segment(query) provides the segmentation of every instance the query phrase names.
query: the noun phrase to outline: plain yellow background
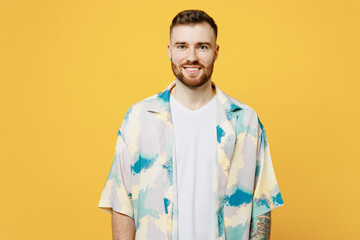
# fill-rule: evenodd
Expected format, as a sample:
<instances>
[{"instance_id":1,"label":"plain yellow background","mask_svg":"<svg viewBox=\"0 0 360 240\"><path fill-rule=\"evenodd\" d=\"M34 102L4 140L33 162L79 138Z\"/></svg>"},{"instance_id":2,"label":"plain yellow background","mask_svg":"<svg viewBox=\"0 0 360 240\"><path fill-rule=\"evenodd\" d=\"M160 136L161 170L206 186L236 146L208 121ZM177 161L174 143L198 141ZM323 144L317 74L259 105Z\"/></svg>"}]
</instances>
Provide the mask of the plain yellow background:
<instances>
[{"instance_id":1,"label":"plain yellow background","mask_svg":"<svg viewBox=\"0 0 360 240\"><path fill-rule=\"evenodd\" d=\"M359 0L275 0L207 1L151 1L31 0L0 0L0 161L0 240L31 239L111 239L111 216L97 207L113 159L117 131L128 108L134 103L163 90L174 79L167 54L170 21L181 10L194 8L205 10L215 19L219 28L218 42L220 46L219 57L215 65L213 80L223 91L255 109L267 131L275 171L285 205L273 211L272 240L336 239L358 239L359 220L360 184L358 175L360 168L359 93L360 25Z\"/></svg>"}]
</instances>

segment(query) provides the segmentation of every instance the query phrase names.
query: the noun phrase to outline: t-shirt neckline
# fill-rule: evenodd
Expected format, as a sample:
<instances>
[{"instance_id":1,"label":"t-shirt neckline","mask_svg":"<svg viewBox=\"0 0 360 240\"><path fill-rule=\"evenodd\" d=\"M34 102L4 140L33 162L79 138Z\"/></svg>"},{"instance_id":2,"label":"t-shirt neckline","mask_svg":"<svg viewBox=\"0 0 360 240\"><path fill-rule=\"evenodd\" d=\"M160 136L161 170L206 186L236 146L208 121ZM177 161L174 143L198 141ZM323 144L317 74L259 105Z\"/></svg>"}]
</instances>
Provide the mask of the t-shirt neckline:
<instances>
[{"instance_id":1,"label":"t-shirt neckline","mask_svg":"<svg viewBox=\"0 0 360 240\"><path fill-rule=\"evenodd\" d=\"M214 95L210 101L209 101L203 106L196 110L192 110L186 107L177 101L175 97L171 94L170 95L170 103L172 103L176 105L177 107L186 112L192 114L197 114L201 112L205 111L210 108L214 103L215 105L216 99L216 95Z\"/></svg>"}]
</instances>

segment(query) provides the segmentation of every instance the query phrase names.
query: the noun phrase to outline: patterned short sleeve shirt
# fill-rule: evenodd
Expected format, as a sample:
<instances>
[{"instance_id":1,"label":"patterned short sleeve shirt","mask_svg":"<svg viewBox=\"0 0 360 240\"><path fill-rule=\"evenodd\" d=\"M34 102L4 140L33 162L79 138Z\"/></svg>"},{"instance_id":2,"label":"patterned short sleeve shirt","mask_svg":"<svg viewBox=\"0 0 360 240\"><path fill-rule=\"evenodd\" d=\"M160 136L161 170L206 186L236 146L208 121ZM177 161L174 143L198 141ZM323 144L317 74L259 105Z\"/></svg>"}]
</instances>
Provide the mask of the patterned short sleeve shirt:
<instances>
[{"instance_id":1,"label":"patterned short sleeve shirt","mask_svg":"<svg viewBox=\"0 0 360 240\"><path fill-rule=\"evenodd\" d=\"M118 133L113 163L100 199L99 207L110 213L112 209L117 212L125 214L133 218L136 226L136 238L144 240L177 240L177 199L176 162L174 150L174 131L171 116L169 100L171 88L176 84L172 82L165 90L153 96L134 104L127 112ZM269 211L284 204L276 180L271 159L268 141L265 130L255 111L246 105L224 93L213 83L216 90L217 104L216 108L217 124L217 160L215 168L213 193L217 203L213 206L217 214L217 220L213 227L216 229L216 239L221 240L249 239L250 225L251 219Z\"/></svg>"}]
</instances>

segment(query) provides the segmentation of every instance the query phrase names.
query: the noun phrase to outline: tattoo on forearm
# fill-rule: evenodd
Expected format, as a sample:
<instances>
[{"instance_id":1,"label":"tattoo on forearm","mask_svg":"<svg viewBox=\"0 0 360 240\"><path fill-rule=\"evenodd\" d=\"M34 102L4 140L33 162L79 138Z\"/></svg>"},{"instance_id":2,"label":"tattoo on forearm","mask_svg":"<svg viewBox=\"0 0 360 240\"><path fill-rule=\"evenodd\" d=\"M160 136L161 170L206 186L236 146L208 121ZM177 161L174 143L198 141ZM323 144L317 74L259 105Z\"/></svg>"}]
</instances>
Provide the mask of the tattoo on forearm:
<instances>
[{"instance_id":1,"label":"tattoo on forearm","mask_svg":"<svg viewBox=\"0 0 360 240\"><path fill-rule=\"evenodd\" d=\"M270 212L264 214L254 218L251 223L250 230L250 240L269 240L270 238L271 223L271 219Z\"/></svg>"}]
</instances>

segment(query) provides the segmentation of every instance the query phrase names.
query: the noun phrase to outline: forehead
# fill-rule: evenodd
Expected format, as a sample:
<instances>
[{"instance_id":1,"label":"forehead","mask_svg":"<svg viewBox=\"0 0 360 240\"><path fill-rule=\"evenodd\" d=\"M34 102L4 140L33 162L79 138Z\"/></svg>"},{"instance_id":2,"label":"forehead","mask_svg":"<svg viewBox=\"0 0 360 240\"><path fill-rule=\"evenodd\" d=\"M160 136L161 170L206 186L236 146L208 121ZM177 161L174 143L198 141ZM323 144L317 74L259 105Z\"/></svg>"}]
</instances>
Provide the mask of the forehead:
<instances>
[{"instance_id":1,"label":"forehead","mask_svg":"<svg viewBox=\"0 0 360 240\"><path fill-rule=\"evenodd\" d=\"M172 43L177 42L189 42L187 43L196 42L215 42L215 33L211 26L207 23L206 22L202 23L190 24L185 24L177 25L173 28L170 37L170 39Z\"/></svg>"}]
</instances>

